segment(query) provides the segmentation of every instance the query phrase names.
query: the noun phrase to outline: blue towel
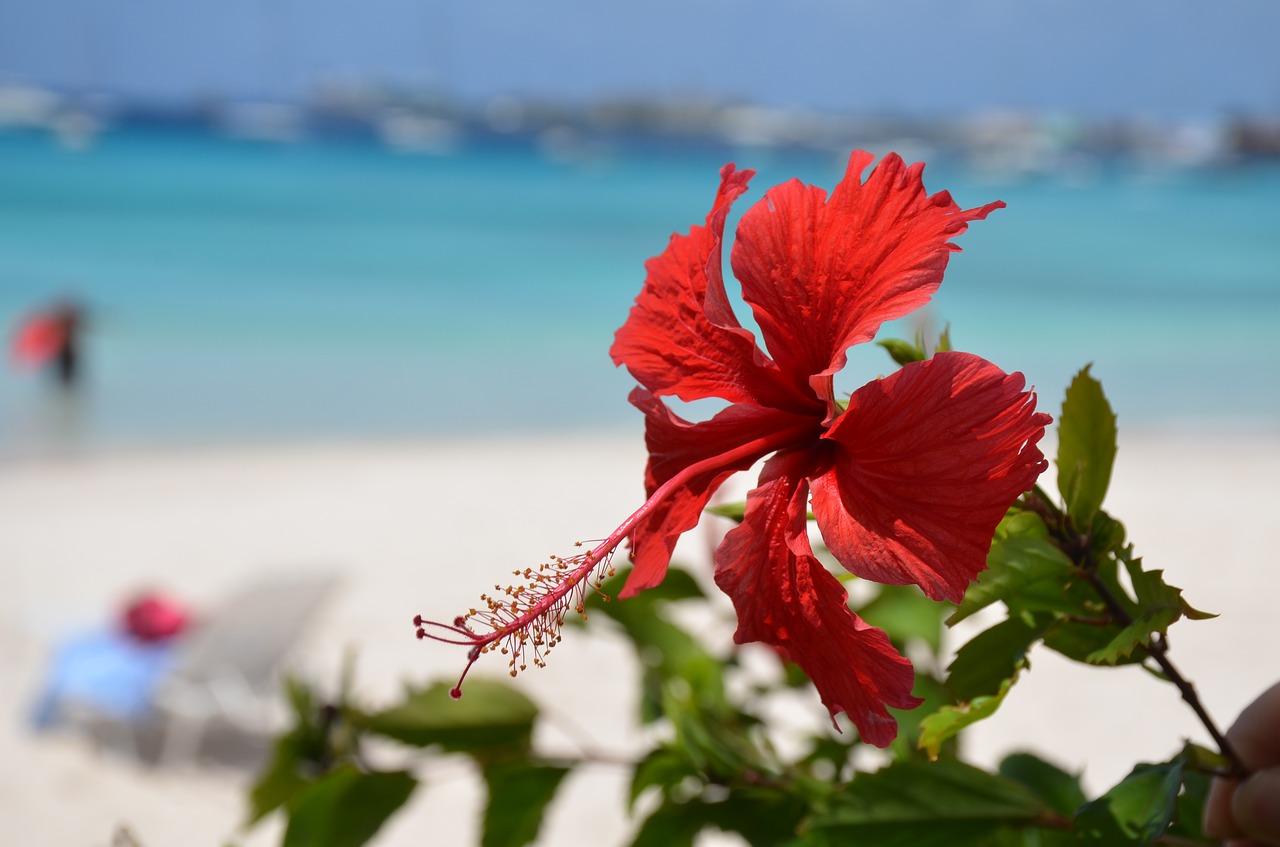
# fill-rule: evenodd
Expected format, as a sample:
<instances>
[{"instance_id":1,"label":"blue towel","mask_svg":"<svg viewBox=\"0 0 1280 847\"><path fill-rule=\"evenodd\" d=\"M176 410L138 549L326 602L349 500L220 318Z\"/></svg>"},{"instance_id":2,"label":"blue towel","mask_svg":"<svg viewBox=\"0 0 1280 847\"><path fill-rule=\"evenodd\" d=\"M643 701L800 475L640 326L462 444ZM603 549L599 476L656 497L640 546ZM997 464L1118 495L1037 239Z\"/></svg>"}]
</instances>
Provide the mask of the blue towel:
<instances>
[{"instance_id":1,"label":"blue towel","mask_svg":"<svg viewBox=\"0 0 1280 847\"><path fill-rule=\"evenodd\" d=\"M174 642L143 643L115 631L96 631L72 637L57 647L43 688L32 715L36 728L46 728L57 723L64 707L73 703L86 706L107 717L130 722L144 718L152 711L152 696L156 688L173 666L175 657Z\"/></svg>"}]
</instances>

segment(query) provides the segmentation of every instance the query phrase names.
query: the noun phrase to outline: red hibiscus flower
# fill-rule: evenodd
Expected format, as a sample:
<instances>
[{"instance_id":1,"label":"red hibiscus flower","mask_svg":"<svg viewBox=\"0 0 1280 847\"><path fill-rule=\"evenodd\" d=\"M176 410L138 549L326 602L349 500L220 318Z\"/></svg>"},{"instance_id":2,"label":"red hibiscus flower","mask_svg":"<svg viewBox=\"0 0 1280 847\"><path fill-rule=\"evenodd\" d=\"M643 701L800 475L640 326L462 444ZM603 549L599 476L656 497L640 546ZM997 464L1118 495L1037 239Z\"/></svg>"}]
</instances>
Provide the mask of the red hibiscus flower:
<instances>
[{"instance_id":1,"label":"red hibiscus flower","mask_svg":"<svg viewBox=\"0 0 1280 847\"><path fill-rule=\"evenodd\" d=\"M795 661L813 681L833 718L843 710L872 745L887 746L897 733L889 708L913 708L913 669L884 634L851 612L843 585L814 557L806 527L810 505L827 548L850 573L882 583L918 585L929 598L957 601L984 565L994 529L1014 499L1032 486L1046 464L1037 444L1051 418L1038 412L1022 378L969 353L943 352L865 385L841 404L832 386L851 346L872 339L881 325L924 305L939 286L956 236L1003 202L962 211L947 193L925 194L922 169L890 154L862 181L872 155L858 151L832 194L794 180L772 189L741 218L730 263L762 334L767 354L735 317L726 295L721 266L723 231L728 210L754 173L727 166L706 224L673 236L665 252L647 262L647 280L610 353L641 383L630 400L646 414L647 503L591 552L523 572L530 584L484 600L487 608L443 625L415 619L420 636L470 645L470 662L499 643L511 656L512 673L531 656L536 665L559 639L559 624L623 539L629 539L634 566L621 596L629 596L663 581L677 538L695 525L713 493L729 476L767 458L740 525L726 535L715 556L715 582L733 600L738 616L737 642L764 641ZM692 423L677 417L659 397L668 395L687 401L715 397L731 404L706 422Z\"/></svg>"}]
</instances>

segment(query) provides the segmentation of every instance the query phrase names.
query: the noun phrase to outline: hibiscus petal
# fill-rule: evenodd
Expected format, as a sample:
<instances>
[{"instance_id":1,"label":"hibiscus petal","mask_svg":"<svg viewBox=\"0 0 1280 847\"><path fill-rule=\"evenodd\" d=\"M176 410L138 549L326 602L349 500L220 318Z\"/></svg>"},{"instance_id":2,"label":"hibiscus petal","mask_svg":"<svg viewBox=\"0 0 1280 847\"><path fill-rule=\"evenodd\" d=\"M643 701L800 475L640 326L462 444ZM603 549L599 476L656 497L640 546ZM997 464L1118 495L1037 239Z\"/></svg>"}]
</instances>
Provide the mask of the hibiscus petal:
<instances>
[{"instance_id":1,"label":"hibiscus petal","mask_svg":"<svg viewBox=\"0 0 1280 847\"><path fill-rule=\"evenodd\" d=\"M922 702L910 694L915 675L910 662L896 651L886 634L861 620L847 606L847 591L813 556L806 530L807 488L804 478L813 461L809 451L779 454L767 462L757 488L749 495L744 521L726 536L716 555L716 583L733 601L738 615L737 643L760 641L778 648L801 667L815 685L833 720L841 710L851 718L864 741L885 748L896 736L897 724L886 707L910 709Z\"/></svg>"},{"instance_id":2,"label":"hibiscus petal","mask_svg":"<svg viewBox=\"0 0 1280 847\"><path fill-rule=\"evenodd\" d=\"M959 249L948 240L966 230L969 221L981 219L1004 203L997 201L972 210L960 210L946 191L928 196L922 182L923 163L907 167L896 154L887 155L863 183L860 176L873 158L868 152L854 151L844 177L827 200L826 191L794 180L772 189L741 218L730 260L772 356L793 383L810 384L823 400L831 402L830 376L844 366L848 347L872 339L883 322L898 318L925 304L939 285L951 252Z\"/></svg>"},{"instance_id":3,"label":"hibiscus petal","mask_svg":"<svg viewBox=\"0 0 1280 847\"><path fill-rule=\"evenodd\" d=\"M650 392L636 388L629 399L646 414L646 442L650 455L646 473L646 491L650 499L661 485L692 466L701 464L706 466L654 505L631 533L631 553L634 565L621 596L628 597L662 582L679 536L696 525L710 498L727 477L737 471L747 469L765 455L791 443L816 440L821 431L815 419L741 404L729 407L707 421L693 424L680 418Z\"/></svg>"},{"instance_id":4,"label":"hibiscus petal","mask_svg":"<svg viewBox=\"0 0 1280 847\"><path fill-rule=\"evenodd\" d=\"M985 567L994 529L1014 500L1032 486L1047 464L1037 445L1051 417L1035 411L1035 393L1023 390L1025 382L1021 373L1007 374L989 362L967 353L943 352L866 385L852 395L848 408L825 436L837 446L832 469L812 480L814 513L825 542L835 557L853 574L882 583L919 585L928 597L960 601L969 582Z\"/></svg>"},{"instance_id":5,"label":"hibiscus petal","mask_svg":"<svg viewBox=\"0 0 1280 847\"><path fill-rule=\"evenodd\" d=\"M721 183L705 226L694 226L687 235L674 234L664 252L646 262L647 278L624 325L617 332L610 353L616 365L624 365L637 381L656 395L675 395L687 401L715 396L730 401L775 406L794 405L793 389L781 380L776 367L757 346L753 335L739 324L728 303L721 274L721 250L725 218L734 199L744 192L753 171L736 171L731 163L723 168Z\"/></svg>"}]
</instances>

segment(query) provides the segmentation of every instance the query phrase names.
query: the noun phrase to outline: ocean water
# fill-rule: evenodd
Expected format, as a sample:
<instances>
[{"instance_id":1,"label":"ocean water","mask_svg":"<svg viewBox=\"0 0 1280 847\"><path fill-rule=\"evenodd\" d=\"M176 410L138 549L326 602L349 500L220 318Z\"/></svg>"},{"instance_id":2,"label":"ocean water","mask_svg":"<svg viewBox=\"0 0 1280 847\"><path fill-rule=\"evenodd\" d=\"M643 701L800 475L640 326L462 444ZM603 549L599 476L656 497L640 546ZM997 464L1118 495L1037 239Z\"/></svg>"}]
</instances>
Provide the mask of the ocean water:
<instances>
[{"instance_id":1,"label":"ocean water","mask_svg":"<svg viewBox=\"0 0 1280 847\"><path fill-rule=\"evenodd\" d=\"M794 177L829 187L842 175L844 155L624 142L569 161L523 143L473 143L445 156L403 155L364 141L248 142L187 131L115 130L84 150L67 150L39 133L0 133L0 322L11 328L28 310L59 296L75 297L91 309L84 385L69 396L38 375L9 368L0 373L0 455L111 445L617 428L640 432L639 415L625 401L632 382L607 357L611 339L644 280L643 261L663 248L669 235L704 218L725 161L760 170L738 214L772 184ZM934 331L949 322L955 344L1027 376L1053 411L1073 373L1091 361L1125 425L1280 429L1280 378L1272 361L1280 315L1280 168L1263 166L1186 170L1108 163L1022 180L937 162L924 172L929 191L948 189L966 208L999 198L1009 204L961 237L941 291L922 317ZM882 351L868 345L852 354L844 389L892 369ZM895 324L885 334L907 335L913 327Z\"/></svg>"}]
</instances>

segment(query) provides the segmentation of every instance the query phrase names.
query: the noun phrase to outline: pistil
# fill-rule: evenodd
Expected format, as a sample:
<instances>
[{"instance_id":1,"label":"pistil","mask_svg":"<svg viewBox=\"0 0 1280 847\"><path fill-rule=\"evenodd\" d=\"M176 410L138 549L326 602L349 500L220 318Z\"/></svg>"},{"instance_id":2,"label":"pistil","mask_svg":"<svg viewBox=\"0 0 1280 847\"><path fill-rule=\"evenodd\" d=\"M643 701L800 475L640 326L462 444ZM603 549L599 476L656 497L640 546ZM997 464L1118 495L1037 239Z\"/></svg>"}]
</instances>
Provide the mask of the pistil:
<instances>
[{"instance_id":1,"label":"pistil","mask_svg":"<svg viewBox=\"0 0 1280 847\"><path fill-rule=\"evenodd\" d=\"M587 589L599 591L602 580L614 574L611 562L615 550L650 513L671 494L700 475L750 458L757 459L809 436L812 427L807 424L780 430L685 467L656 489L646 502L609 535L586 553L565 557L553 556L539 567L514 570L512 574L525 580L522 585L494 586L494 594L481 594L482 608L473 608L449 624L414 616L418 638L469 647L466 665L450 695L458 700L466 675L481 655L496 651L507 656L510 676L526 669L529 663L543 668L547 655L561 640L561 629L570 610L586 619L585 601ZM471 629L473 622L488 628L488 632Z\"/></svg>"}]
</instances>

